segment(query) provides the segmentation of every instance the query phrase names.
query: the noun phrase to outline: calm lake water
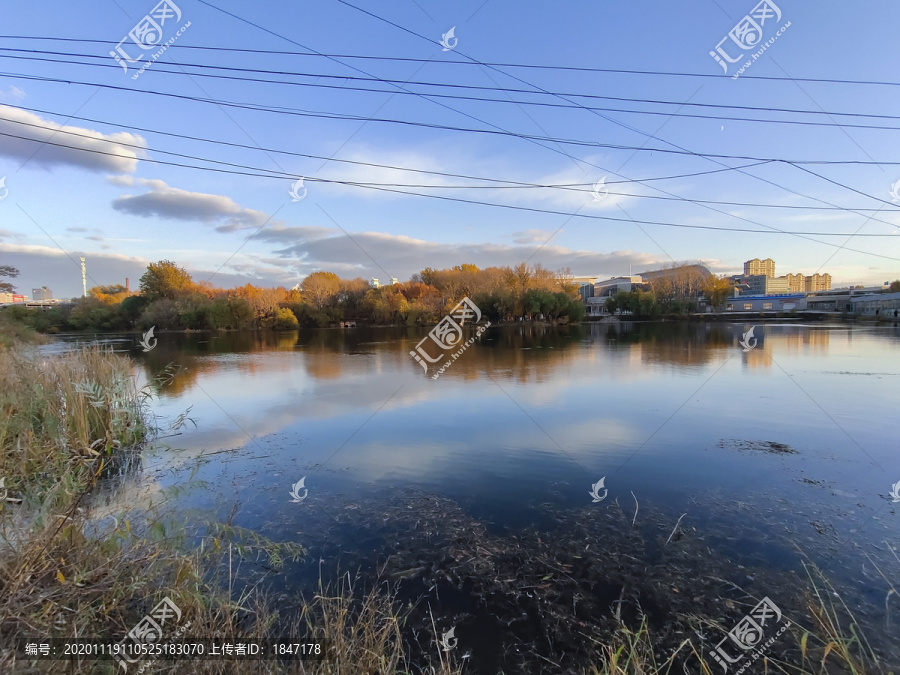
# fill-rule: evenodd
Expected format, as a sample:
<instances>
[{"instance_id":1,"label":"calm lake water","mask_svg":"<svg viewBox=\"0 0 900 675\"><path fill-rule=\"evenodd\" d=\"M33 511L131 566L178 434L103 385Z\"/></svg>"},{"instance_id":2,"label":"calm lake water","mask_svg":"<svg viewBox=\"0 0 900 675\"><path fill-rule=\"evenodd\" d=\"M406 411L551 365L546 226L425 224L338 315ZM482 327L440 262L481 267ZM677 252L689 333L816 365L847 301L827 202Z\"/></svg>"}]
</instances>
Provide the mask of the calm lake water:
<instances>
[{"instance_id":1,"label":"calm lake water","mask_svg":"<svg viewBox=\"0 0 900 675\"><path fill-rule=\"evenodd\" d=\"M437 380L430 379L408 353L427 332L419 329L340 329L276 333L158 334L158 347L145 355L132 335L114 343L134 357L146 380L173 362L182 369L152 408L165 421L187 410L195 423L145 455L140 472L126 481L121 503L167 497L182 517L233 522L277 540L297 541L311 550L306 563L288 566L273 582L284 601L311 591L323 568L370 568L410 546L424 525L410 519L409 536L389 529L391 508L413 508L406 496L434 498L496 542L536 531L551 539L564 529L558 519L587 518L598 528L585 544L595 556L617 556L619 528L599 523L600 516L622 514L624 526L643 533L645 565L693 541L718 562L718 575L739 574L743 588L791 603L788 587L806 579L801 561L817 563L854 611L883 658L897 658L900 602L874 568L875 562L896 586L900 580L900 566L889 550L900 548L900 506L889 494L900 478L900 329L889 327L778 324L756 325L757 347L745 352L738 343L749 324L625 323L554 327L515 326L489 329ZM440 630L458 623L459 650L479 672L492 672L500 661L488 643L490 608L468 604L462 594L428 599ZM686 561L660 582L671 586L704 572ZM717 593L692 591L698 606L716 614ZM305 477L306 499L292 504L291 485ZM589 493L602 477L604 499L595 503ZM166 491L189 483L198 486L172 496ZM735 615L723 609L718 618L729 627ZM684 513L675 537L666 541Z\"/></svg>"}]
</instances>

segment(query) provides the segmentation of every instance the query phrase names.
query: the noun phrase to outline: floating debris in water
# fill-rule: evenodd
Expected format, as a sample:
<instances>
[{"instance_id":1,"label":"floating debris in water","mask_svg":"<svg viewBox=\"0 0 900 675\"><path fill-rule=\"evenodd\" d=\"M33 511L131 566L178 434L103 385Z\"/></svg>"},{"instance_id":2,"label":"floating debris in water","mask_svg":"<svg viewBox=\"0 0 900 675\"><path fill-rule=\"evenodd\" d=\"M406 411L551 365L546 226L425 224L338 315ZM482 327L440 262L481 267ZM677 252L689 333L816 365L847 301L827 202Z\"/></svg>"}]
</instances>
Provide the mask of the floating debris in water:
<instances>
[{"instance_id":1,"label":"floating debris in water","mask_svg":"<svg viewBox=\"0 0 900 675\"><path fill-rule=\"evenodd\" d=\"M718 447L725 449L749 450L763 452L770 454L798 454L798 451L793 448L789 445L772 441L747 440L729 439L722 439L717 444Z\"/></svg>"}]
</instances>

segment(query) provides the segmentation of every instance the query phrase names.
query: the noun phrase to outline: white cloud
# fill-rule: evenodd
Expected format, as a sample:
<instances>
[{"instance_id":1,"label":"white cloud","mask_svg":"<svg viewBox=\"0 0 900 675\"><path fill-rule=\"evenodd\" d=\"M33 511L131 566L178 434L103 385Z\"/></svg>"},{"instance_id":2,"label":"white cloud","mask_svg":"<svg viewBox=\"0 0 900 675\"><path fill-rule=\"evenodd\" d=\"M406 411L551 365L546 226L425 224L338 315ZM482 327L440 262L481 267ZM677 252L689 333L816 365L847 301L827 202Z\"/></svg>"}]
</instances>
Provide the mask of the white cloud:
<instances>
[{"instance_id":1,"label":"white cloud","mask_svg":"<svg viewBox=\"0 0 900 675\"><path fill-rule=\"evenodd\" d=\"M438 268L450 267L464 262L483 267L511 265L530 259L530 264L540 263L549 269L570 268L574 274L616 275L630 267L649 267L663 261L658 256L630 251L603 253L576 250L546 244L535 255L536 245L512 245L476 242L457 244L440 243L405 236L374 232L354 233L350 235L339 230L322 227L288 227L276 226L262 231L255 239L286 245L275 252L288 260L335 272L342 276L373 275L405 279L427 266Z\"/></svg>"},{"instance_id":2,"label":"white cloud","mask_svg":"<svg viewBox=\"0 0 900 675\"><path fill-rule=\"evenodd\" d=\"M513 233L513 241L517 244L542 244L555 234L552 230L534 229L527 229L529 230L518 231Z\"/></svg>"},{"instance_id":3,"label":"white cloud","mask_svg":"<svg viewBox=\"0 0 900 675\"><path fill-rule=\"evenodd\" d=\"M14 85L10 85L7 90L0 89L0 99L8 100L13 99L19 100L24 99L26 95L25 91L18 87Z\"/></svg>"},{"instance_id":4,"label":"white cloud","mask_svg":"<svg viewBox=\"0 0 900 675\"><path fill-rule=\"evenodd\" d=\"M52 289L56 297L73 297L82 295L81 283L80 256L86 257L88 287L124 282L125 277L131 278L131 289L137 289L140 277L151 260L143 257L76 249L64 251L54 247L35 245L24 245L0 242L0 265L10 265L20 270L22 274L12 281L19 291L30 295L30 289L46 285ZM275 286L283 283L283 279L260 274L252 275L233 274L225 271L214 274L212 270L195 268L181 256L174 256L177 262L185 266L196 282L211 278L214 284L226 288L243 285L249 282L266 286Z\"/></svg>"},{"instance_id":5,"label":"white cloud","mask_svg":"<svg viewBox=\"0 0 900 675\"><path fill-rule=\"evenodd\" d=\"M135 179L128 176L113 176L106 179L114 184L126 186L140 185L150 187L149 191L139 195L127 195L115 199L112 204L114 210L143 217L157 217L167 219L201 222L205 224L218 223L216 231L227 232L248 228L259 228L271 218L265 212L241 207L229 197L206 193L193 192L171 187L161 180Z\"/></svg>"},{"instance_id":6,"label":"white cloud","mask_svg":"<svg viewBox=\"0 0 900 675\"><path fill-rule=\"evenodd\" d=\"M6 157L28 162L29 166L38 166L51 169L62 166L72 166L92 171L109 171L132 172L136 169L139 158L144 155L145 139L139 135L123 132L104 134L87 128L61 125L24 110L0 104L0 132L12 136L4 136L0 148L0 157Z\"/></svg>"}]
</instances>

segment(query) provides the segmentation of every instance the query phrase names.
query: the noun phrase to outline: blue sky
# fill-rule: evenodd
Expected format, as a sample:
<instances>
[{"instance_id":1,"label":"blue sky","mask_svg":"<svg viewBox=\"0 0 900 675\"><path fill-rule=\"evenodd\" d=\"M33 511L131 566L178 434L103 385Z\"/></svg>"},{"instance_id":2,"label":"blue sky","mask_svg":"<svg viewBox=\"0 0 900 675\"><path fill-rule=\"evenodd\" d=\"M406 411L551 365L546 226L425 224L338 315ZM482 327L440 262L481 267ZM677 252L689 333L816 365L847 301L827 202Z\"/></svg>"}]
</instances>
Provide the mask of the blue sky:
<instances>
[{"instance_id":1,"label":"blue sky","mask_svg":"<svg viewBox=\"0 0 900 675\"><path fill-rule=\"evenodd\" d=\"M408 278L419 269L471 262L481 266L514 264L522 259L581 275L614 276L675 261L702 261L717 273L736 273L748 257L774 258L778 273L830 271L836 286L900 278L900 218L890 190L900 177L899 131L842 127L837 123L900 127L896 120L695 107L684 103L889 115L900 109L900 86L759 80L755 77L896 81L895 34L900 6L880 0L859 9L836 3L777 2L781 15L763 24L763 42L791 23L738 80L725 74L709 53L756 4L752 1L661 3L430 2L341 2L293 3L180 0L181 17L163 25L163 42L190 24L157 62L134 80L139 64L125 72L108 53L156 4L136 2L31 3L15 0L6 4L0 49L0 133L39 139L43 144L0 135L0 171L8 191L0 203L0 263L20 268L19 292L47 284L59 298L80 294L79 256L87 258L89 285L136 281L149 261L171 258L202 279L227 287L248 282L292 286L313 270L330 270L346 277ZM441 186L401 190L560 212L540 213L398 194L319 180ZM509 99L518 104L398 94L392 85L348 77L463 85L488 89L403 85L408 91ZM677 179L634 182L752 164L753 160L702 157L690 153L799 161L871 162L875 164L768 164ZM486 62L704 74L708 78L483 66ZM580 190L518 188L425 173L420 170L542 185L580 184ZM215 167L209 160L251 167L247 176L157 164L153 160ZM586 106L664 112L660 115L585 110L558 97L529 93L540 87ZM715 211L684 199L789 206L828 207L828 211L713 204ZM410 169L406 171L227 146L223 143ZM828 126L745 122L721 117L751 117L825 122ZM298 82L301 86L208 78L200 73ZM522 135L626 147L621 149L525 140ZM667 105L571 97L575 94L674 102ZM811 236L813 240L770 230L886 236ZM305 176L306 197L292 202L290 185ZM438 42L452 26L458 43L446 52ZM609 195L593 199L591 186L605 177ZM321 118L323 114L395 120L388 122ZM228 101L244 108L201 102L197 98ZM135 58L139 48L126 40L122 49ZM259 51L325 53L335 58ZM434 127L493 130L492 135ZM77 57L8 50L79 53ZM276 108L299 115L246 108ZM75 37L82 42L38 40ZM8 56L56 59L53 63Z\"/></svg>"}]
</instances>

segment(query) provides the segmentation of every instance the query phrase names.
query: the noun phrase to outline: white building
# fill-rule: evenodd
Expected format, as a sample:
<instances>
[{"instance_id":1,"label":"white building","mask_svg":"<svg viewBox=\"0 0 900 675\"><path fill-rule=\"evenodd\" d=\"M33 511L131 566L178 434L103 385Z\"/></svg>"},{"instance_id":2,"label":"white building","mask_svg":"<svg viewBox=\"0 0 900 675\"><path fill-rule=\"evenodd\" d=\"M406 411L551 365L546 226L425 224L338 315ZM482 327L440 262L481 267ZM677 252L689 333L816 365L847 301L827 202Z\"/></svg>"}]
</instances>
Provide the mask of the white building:
<instances>
[{"instance_id":1,"label":"white building","mask_svg":"<svg viewBox=\"0 0 900 675\"><path fill-rule=\"evenodd\" d=\"M594 282L594 296L598 298L605 298L620 292L630 292L634 286L642 284L643 280L642 276L638 275L615 277L604 281L598 280Z\"/></svg>"}]
</instances>

